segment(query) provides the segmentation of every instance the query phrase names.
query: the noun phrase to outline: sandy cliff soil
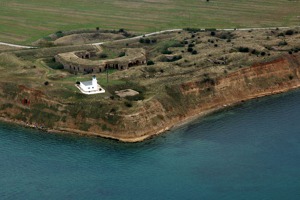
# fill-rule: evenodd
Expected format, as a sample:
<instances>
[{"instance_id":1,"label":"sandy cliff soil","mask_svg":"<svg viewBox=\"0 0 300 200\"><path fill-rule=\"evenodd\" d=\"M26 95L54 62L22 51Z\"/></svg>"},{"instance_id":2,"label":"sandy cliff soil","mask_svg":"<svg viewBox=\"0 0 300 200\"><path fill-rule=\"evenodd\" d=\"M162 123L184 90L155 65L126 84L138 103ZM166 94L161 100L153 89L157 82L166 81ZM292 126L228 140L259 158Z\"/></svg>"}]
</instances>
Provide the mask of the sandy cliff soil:
<instances>
[{"instance_id":1,"label":"sandy cliff soil","mask_svg":"<svg viewBox=\"0 0 300 200\"><path fill-rule=\"evenodd\" d=\"M300 87L299 73L300 67L300 54L295 55L285 55L271 62L254 65L248 68L242 69L222 77L217 78L214 83L209 82L205 83L195 82L188 82L181 85L174 89L176 96L174 100L179 102L176 107L167 108L158 100L153 100L151 105L148 109L144 107L141 108L141 112L134 115L124 117L124 122L127 126L125 135L132 137L143 136L150 136L162 132L187 120L193 119L195 117L206 114L221 108L251 99L283 92ZM140 127L135 130L136 126Z\"/></svg>"},{"instance_id":2,"label":"sandy cliff soil","mask_svg":"<svg viewBox=\"0 0 300 200\"><path fill-rule=\"evenodd\" d=\"M286 54L271 62L256 64L247 68L243 68L231 73L216 77L212 80L187 82L167 88L165 96L154 97L145 101L138 101L134 109L109 114L108 116L115 120L111 123L104 122L103 119L97 119L87 116L80 112L75 115L72 115L68 104L62 103L50 98L38 90L29 88L22 85L18 86L18 94L4 95L11 85L4 83L0 83L5 86L0 90L1 105L0 114L1 119L30 126L41 126L44 120L48 120L47 126L39 127L49 131L74 133L99 136L117 139L124 141L133 142L140 141L165 131L179 124L221 108L251 99L283 92L300 87L300 81L299 77L300 69L300 53L290 55ZM89 126L81 127L83 122L88 122ZM24 96L32 102L24 102Z\"/></svg>"}]
</instances>

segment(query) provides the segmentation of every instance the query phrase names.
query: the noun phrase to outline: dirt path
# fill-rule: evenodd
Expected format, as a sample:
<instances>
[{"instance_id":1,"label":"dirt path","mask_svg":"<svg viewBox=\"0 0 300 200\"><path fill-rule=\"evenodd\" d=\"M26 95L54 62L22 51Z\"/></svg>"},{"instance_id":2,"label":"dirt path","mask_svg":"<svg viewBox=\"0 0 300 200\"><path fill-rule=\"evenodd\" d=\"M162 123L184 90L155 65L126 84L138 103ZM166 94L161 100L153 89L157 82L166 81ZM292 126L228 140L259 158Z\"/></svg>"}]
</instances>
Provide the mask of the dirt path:
<instances>
[{"instance_id":1,"label":"dirt path","mask_svg":"<svg viewBox=\"0 0 300 200\"><path fill-rule=\"evenodd\" d=\"M222 31L230 31L239 30L243 31L256 30L266 30L279 29L283 29L296 28L300 27L300 26L297 26L293 27L275 27L257 28L240 28L222 29L217 29L215 30ZM141 37L146 37L160 34L164 33L173 32L181 31L184 29L169 29L171 30L167 30L159 31L142 35L131 38L127 38L119 40L115 40L118 41L128 41L143 38ZM108 42L102 42L98 43L93 43L90 45L96 45L94 46L101 45L106 43ZM200 30L204 30L206 29L202 29Z\"/></svg>"},{"instance_id":2,"label":"dirt path","mask_svg":"<svg viewBox=\"0 0 300 200\"><path fill-rule=\"evenodd\" d=\"M184 29L172 29L170 30L159 31L155 32L146 34L130 38L120 39L122 40L115 40L118 41L128 41L143 38L141 37L146 37L160 34L170 32L182 31ZM101 45L105 43L108 43L106 42L101 42L99 43L92 43L92 45Z\"/></svg>"},{"instance_id":3,"label":"dirt path","mask_svg":"<svg viewBox=\"0 0 300 200\"><path fill-rule=\"evenodd\" d=\"M117 41L128 41L143 38L141 37L146 37L160 34L165 33L172 32L181 31L184 29L169 29L171 30L166 30L145 34L138 36L130 38L121 39L119 40L114 40ZM243 31L256 30L264 30L279 29L283 29L296 28L300 27L300 26L297 26L293 27L275 27L257 28L239 28L221 29L215 29L219 31L225 30L223 31L230 31L239 30ZM12 47L22 48L26 48L28 49L32 48L36 48L38 47L26 46L13 44L2 42L0 42L0 45L4 45ZM109 42L111 41L106 41L108 42L91 43L91 45L95 45L95 46L104 44Z\"/></svg>"},{"instance_id":4,"label":"dirt path","mask_svg":"<svg viewBox=\"0 0 300 200\"><path fill-rule=\"evenodd\" d=\"M23 48L35 48L37 47L25 46L13 44L8 43L0 42L0 45L11 46L9 47Z\"/></svg>"}]
</instances>

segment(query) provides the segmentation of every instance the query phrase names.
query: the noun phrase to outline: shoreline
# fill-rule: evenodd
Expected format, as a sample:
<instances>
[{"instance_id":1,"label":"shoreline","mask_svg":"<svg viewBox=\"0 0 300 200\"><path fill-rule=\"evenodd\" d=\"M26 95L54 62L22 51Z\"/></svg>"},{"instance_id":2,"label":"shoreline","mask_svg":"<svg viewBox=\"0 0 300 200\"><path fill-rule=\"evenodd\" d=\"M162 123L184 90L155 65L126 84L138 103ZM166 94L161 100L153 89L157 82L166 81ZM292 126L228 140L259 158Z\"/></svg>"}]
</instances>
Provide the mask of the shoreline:
<instances>
[{"instance_id":1,"label":"shoreline","mask_svg":"<svg viewBox=\"0 0 300 200\"><path fill-rule=\"evenodd\" d=\"M289 88L286 88L275 91L270 92L266 92L261 94L250 96L250 98L241 99L238 101L231 102L226 104L198 112L196 110L196 114L193 114L184 118L184 119L179 120L176 124L173 121L173 125L169 128L162 132L160 131L159 131L154 134L150 135L149 134L147 138L160 134L166 131L173 130L174 130L192 122L198 119L222 110L226 108L231 108L239 104L241 104L251 100L261 98L278 94L280 94L295 90L300 88L300 84Z\"/></svg>"},{"instance_id":2,"label":"shoreline","mask_svg":"<svg viewBox=\"0 0 300 200\"><path fill-rule=\"evenodd\" d=\"M141 142L171 130L175 130L198 119L222 110L226 108L229 108L247 101L255 99L274 95L279 94L298 89L300 86L299 84L289 88L280 89L275 91L267 92L255 95L253 95L248 98L241 99L237 101L232 102L204 110L197 109L193 112L182 119L176 119L167 123L166 123L165 127L157 131L139 136L135 137L122 137L101 133L95 133L73 129L66 128L56 129L52 129L41 127L31 124L26 123L22 121L16 120L0 117L0 121L7 123L18 125L27 128L31 128L47 132L47 133L66 134L75 134L81 136L96 137L100 137L108 139L116 140L122 142L132 143Z\"/></svg>"}]
</instances>

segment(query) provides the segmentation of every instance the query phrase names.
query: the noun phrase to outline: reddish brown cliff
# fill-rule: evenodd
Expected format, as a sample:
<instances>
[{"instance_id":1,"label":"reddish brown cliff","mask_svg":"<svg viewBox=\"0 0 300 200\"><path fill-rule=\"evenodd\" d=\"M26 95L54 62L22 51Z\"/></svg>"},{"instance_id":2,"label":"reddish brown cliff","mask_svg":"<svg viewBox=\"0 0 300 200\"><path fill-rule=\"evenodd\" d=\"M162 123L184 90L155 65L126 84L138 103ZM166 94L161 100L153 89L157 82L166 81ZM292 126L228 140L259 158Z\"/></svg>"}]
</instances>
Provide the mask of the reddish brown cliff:
<instances>
[{"instance_id":1,"label":"reddish brown cliff","mask_svg":"<svg viewBox=\"0 0 300 200\"><path fill-rule=\"evenodd\" d=\"M155 96L149 99L137 102L132 108L115 112L107 110L101 110L99 116L92 116L93 112L88 113L85 107L81 108L76 105L68 104L64 104L49 98L38 90L31 89L24 86L19 86L16 94L7 94L14 85L4 85L0 91L1 105L0 118L13 121L17 123L40 124L43 122L47 125L48 130L78 133L81 134L96 135L106 137L113 138L125 141L139 141L151 136L162 132L170 128L188 120L196 116L202 115L221 108L250 99L278 93L300 87L299 71L300 73L300 53L291 55L285 55L271 62L259 64L246 68L218 77L213 77L203 80L182 83L178 85L166 86L164 96ZM26 98L31 99L34 105L28 105ZM90 110L95 107L99 109L99 104L90 105Z\"/></svg>"}]
</instances>

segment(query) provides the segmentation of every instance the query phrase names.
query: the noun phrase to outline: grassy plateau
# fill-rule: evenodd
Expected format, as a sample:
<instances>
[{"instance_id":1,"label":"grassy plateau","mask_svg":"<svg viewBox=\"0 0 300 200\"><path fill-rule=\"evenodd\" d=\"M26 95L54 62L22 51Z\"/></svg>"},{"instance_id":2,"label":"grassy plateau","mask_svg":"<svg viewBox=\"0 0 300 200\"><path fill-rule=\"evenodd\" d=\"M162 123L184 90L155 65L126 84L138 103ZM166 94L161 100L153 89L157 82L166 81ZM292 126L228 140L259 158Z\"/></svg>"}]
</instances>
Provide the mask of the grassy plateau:
<instances>
[{"instance_id":1,"label":"grassy plateau","mask_svg":"<svg viewBox=\"0 0 300 200\"><path fill-rule=\"evenodd\" d=\"M103 0L99 1L93 0L86 1L78 0L65 1L57 0L47 1L29 0L25 1L21 0L1 0L0 5L0 41L22 44L28 44L51 33L62 30L85 29L98 27L101 29L115 29L124 28L128 30L142 33L166 29L190 27L205 28L225 28L258 27L295 26L300 24L300 1L282 0L267 0L263 1L257 0L211 0L208 2L205 0L116 0Z\"/></svg>"}]
</instances>

